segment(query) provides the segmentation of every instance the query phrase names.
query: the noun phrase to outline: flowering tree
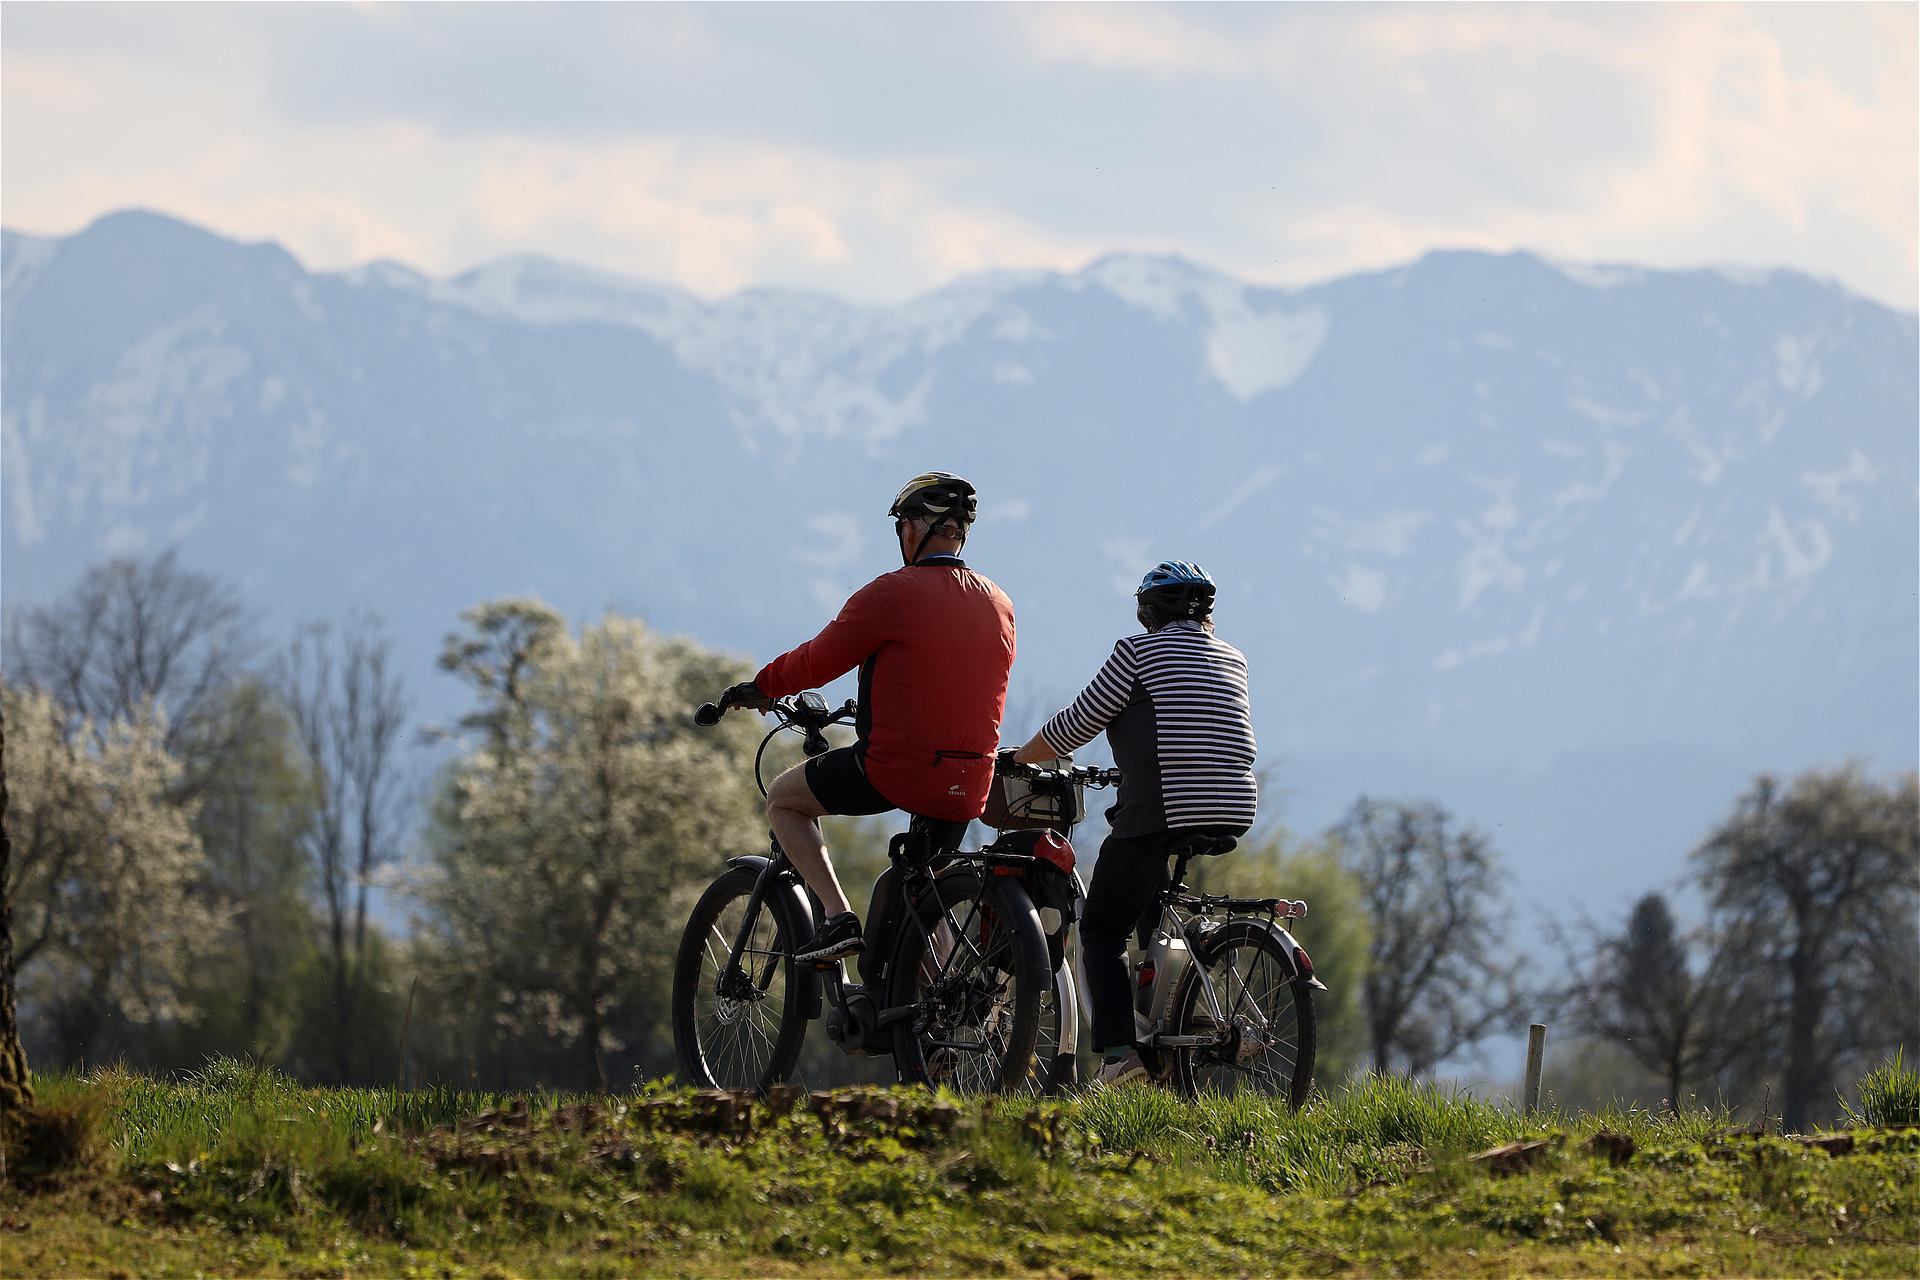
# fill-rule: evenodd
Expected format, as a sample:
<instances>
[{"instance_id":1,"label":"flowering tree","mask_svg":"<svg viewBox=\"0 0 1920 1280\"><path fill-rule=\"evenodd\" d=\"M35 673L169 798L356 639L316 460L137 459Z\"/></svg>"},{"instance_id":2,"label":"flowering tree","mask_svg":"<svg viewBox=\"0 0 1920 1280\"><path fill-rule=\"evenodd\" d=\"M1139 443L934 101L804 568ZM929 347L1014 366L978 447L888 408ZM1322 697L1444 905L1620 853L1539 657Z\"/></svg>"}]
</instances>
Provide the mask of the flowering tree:
<instances>
[{"instance_id":1,"label":"flowering tree","mask_svg":"<svg viewBox=\"0 0 1920 1280\"><path fill-rule=\"evenodd\" d=\"M182 767L165 749L165 720L149 711L112 721L101 732L73 718L44 692L0 689L8 732L6 825L10 852L5 889L11 911L22 1002L39 1002L51 1010L64 1058L77 1062L98 1054L104 1024L113 1016L139 1021L180 1013L178 994L198 948L204 948L215 923L200 891L206 864L189 808L173 800Z\"/></svg>"},{"instance_id":2,"label":"flowering tree","mask_svg":"<svg viewBox=\"0 0 1920 1280\"><path fill-rule=\"evenodd\" d=\"M460 974L501 1035L539 1037L569 1045L584 1079L604 1089L608 1083L606 1059L661 1023L679 931L692 896L731 855L765 848L764 824L751 775L752 728L739 716L710 731L692 726L691 709L740 675L736 664L685 641L659 637L639 621L611 615L573 636L557 613L536 602L507 599L466 613L467 632L449 638L441 664L474 686L480 705L467 719L468 749L449 774L433 841L435 872L422 891L439 939L439 968Z\"/></svg>"}]
</instances>

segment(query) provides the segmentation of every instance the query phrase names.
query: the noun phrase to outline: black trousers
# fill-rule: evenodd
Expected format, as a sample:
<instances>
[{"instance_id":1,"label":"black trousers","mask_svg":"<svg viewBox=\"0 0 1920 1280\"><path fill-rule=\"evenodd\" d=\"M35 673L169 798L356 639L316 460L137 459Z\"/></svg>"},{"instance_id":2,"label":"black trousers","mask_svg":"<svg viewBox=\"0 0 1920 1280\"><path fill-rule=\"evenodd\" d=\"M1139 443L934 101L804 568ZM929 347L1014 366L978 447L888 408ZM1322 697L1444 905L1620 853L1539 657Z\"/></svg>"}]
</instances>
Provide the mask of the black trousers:
<instances>
[{"instance_id":1,"label":"black trousers","mask_svg":"<svg viewBox=\"0 0 1920 1280\"><path fill-rule=\"evenodd\" d=\"M1092 1018L1093 1046L1096 1053L1134 1043L1134 982L1126 961L1128 935L1137 929L1143 946L1158 921L1158 913L1151 910L1155 898L1169 878L1167 849L1175 837L1196 830L1225 835L1241 835L1240 829L1210 827L1125 838L1109 836L1102 845L1082 914L1080 936Z\"/></svg>"}]
</instances>

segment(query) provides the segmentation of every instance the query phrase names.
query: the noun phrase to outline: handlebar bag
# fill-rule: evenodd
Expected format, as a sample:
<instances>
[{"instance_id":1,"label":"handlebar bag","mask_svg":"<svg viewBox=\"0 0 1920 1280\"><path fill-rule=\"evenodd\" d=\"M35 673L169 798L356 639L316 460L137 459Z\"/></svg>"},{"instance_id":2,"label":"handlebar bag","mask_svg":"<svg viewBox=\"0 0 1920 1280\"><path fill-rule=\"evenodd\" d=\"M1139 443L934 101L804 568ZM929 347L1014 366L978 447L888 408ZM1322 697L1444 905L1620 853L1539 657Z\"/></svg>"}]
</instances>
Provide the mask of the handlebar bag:
<instances>
[{"instance_id":1,"label":"handlebar bag","mask_svg":"<svg viewBox=\"0 0 1920 1280\"><path fill-rule=\"evenodd\" d=\"M1071 805L1064 803L1061 796L1052 792L1036 792L1025 779L996 773L981 820L986 826L1003 832L1043 830L1075 825L1085 817L1084 788L1076 785L1072 789Z\"/></svg>"}]
</instances>

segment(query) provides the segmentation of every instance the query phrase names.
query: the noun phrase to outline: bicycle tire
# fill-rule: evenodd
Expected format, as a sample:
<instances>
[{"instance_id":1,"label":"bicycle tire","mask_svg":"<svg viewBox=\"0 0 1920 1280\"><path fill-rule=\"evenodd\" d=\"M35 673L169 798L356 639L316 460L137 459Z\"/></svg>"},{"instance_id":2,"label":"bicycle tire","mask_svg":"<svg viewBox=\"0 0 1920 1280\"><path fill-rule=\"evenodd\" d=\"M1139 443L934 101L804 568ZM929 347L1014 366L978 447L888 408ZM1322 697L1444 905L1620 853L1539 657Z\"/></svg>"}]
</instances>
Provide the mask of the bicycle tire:
<instances>
[{"instance_id":1,"label":"bicycle tire","mask_svg":"<svg viewBox=\"0 0 1920 1280\"><path fill-rule=\"evenodd\" d=\"M1061 1096L1071 1092L1079 1082L1077 1054L1064 1051L1064 1041L1078 1037L1068 1035L1067 1023L1079 1017L1078 989L1071 965L1063 960L1049 989L1042 993L1036 1027L1036 1043L1031 1066L1023 1086L1026 1092L1046 1096Z\"/></svg>"},{"instance_id":2,"label":"bicycle tire","mask_svg":"<svg viewBox=\"0 0 1920 1280\"><path fill-rule=\"evenodd\" d=\"M676 1055L682 1080L696 1087L762 1091L790 1077L798 1060L808 1022L802 999L802 980L780 913L768 902L761 903L748 946L781 971L769 978L763 996L756 1001L725 1000L719 995L718 980L736 938L741 916L760 873L756 867L736 867L719 876L702 895L690 916L677 953L672 993L672 1024ZM773 1031L766 1030L766 1015L753 1022L754 1010L778 999ZM758 979L766 970L755 964L749 976ZM745 1034L730 1037L721 1033L738 1026Z\"/></svg>"},{"instance_id":3,"label":"bicycle tire","mask_svg":"<svg viewBox=\"0 0 1920 1280\"><path fill-rule=\"evenodd\" d=\"M1206 1092L1260 1092L1282 1097L1295 1109L1303 1105L1312 1088L1318 1034L1311 987L1295 975L1294 960L1262 922L1244 919L1228 921L1207 943L1207 971L1235 1026L1235 1035L1258 1035L1258 1057L1246 1062L1222 1060L1218 1048L1186 1047L1174 1052L1174 1081L1180 1092L1190 1097ZM1207 1034L1213 1030L1211 1012L1207 1009L1196 958L1174 993L1170 1023L1176 1036Z\"/></svg>"},{"instance_id":4,"label":"bicycle tire","mask_svg":"<svg viewBox=\"0 0 1920 1280\"><path fill-rule=\"evenodd\" d=\"M914 908L939 940L941 929L978 934L980 943L970 948L976 960L959 962L947 972L956 993L938 1009L901 1020L894 1028L896 1066L903 1082L947 1086L962 1094L1019 1090L1027 1079L1037 1037L1041 998L1050 985L1044 933L1028 895L1010 877L984 876L975 868L958 868L944 874L918 898ZM887 1003L892 1007L926 1003L926 939L910 918L903 918L894 942ZM962 1058L958 1052L928 1042L978 1034L980 1045L999 1049Z\"/></svg>"}]
</instances>

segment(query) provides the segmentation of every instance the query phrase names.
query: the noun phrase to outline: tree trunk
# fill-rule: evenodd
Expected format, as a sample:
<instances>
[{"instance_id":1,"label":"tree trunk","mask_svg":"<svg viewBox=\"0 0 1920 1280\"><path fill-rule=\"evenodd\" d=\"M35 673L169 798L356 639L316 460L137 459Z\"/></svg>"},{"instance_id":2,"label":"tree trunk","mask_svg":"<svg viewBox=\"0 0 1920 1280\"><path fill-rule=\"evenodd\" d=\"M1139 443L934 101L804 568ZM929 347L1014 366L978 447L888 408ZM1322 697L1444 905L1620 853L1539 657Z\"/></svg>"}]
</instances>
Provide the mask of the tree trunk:
<instances>
[{"instance_id":1,"label":"tree trunk","mask_svg":"<svg viewBox=\"0 0 1920 1280\"><path fill-rule=\"evenodd\" d=\"M234 806L234 846L237 854L240 903L238 914L245 974L245 989L243 1005L243 1025L247 1044L251 1052L264 1056L261 1032L264 999L261 948L255 916L257 898L251 862L251 804L242 802Z\"/></svg>"},{"instance_id":2,"label":"tree trunk","mask_svg":"<svg viewBox=\"0 0 1920 1280\"><path fill-rule=\"evenodd\" d=\"M350 1071L350 1039L352 1028L352 1002L339 917L336 916L332 933L334 949L331 966L331 982L333 995L334 1051L334 1065L338 1084L347 1084Z\"/></svg>"},{"instance_id":3,"label":"tree trunk","mask_svg":"<svg viewBox=\"0 0 1920 1280\"><path fill-rule=\"evenodd\" d=\"M608 1083L601 1043L604 1026L597 1000L590 1000L585 1036L590 1068L598 1091L602 1094L608 1093Z\"/></svg>"},{"instance_id":4,"label":"tree trunk","mask_svg":"<svg viewBox=\"0 0 1920 1280\"><path fill-rule=\"evenodd\" d=\"M1385 994L1380 988L1378 975L1370 971L1365 980L1363 990L1371 1051L1373 1073L1382 1076L1388 1075L1388 1059L1394 1031L1386 1006ZM1381 957L1371 957L1372 963L1379 964Z\"/></svg>"},{"instance_id":5,"label":"tree trunk","mask_svg":"<svg viewBox=\"0 0 1920 1280\"><path fill-rule=\"evenodd\" d=\"M90 1064L98 1066L102 1055L96 1053L108 1012L107 987L108 967L102 966L87 990L73 994L59 1006L55 1021L64 1063L76 1070L83 1070Z\"/></svg>"},{"instance_id":6,"label":"tree trunk","mask_svg":"<svg viewBox=\"0 0 1920 1280\"><path fill-rule=\"evenodd\" d=\"M1816 1038L1822 1010L1822 994L1810 979L1812 966L1802 946L1797 947L1789 962L1790 982L1787 1050L1782 1089L1782 1125L1788 1132L1804 1132L1816 1083Z\"/></svg>"},{"instance_id":7,"label":"tree trunk","mask_svg":"<svg viewBox=\"0 0 1920 1280\"><path fill-rule=\"evenodd\" d=\"M12 940L12 895L10 842L5 834L6 798L4 759L4 718L0 715L0 1119L31 1104L33 1093L25 1056L19 1037L15 1011L14 984L15 969Z\"/></svg>"}]
</instances>

